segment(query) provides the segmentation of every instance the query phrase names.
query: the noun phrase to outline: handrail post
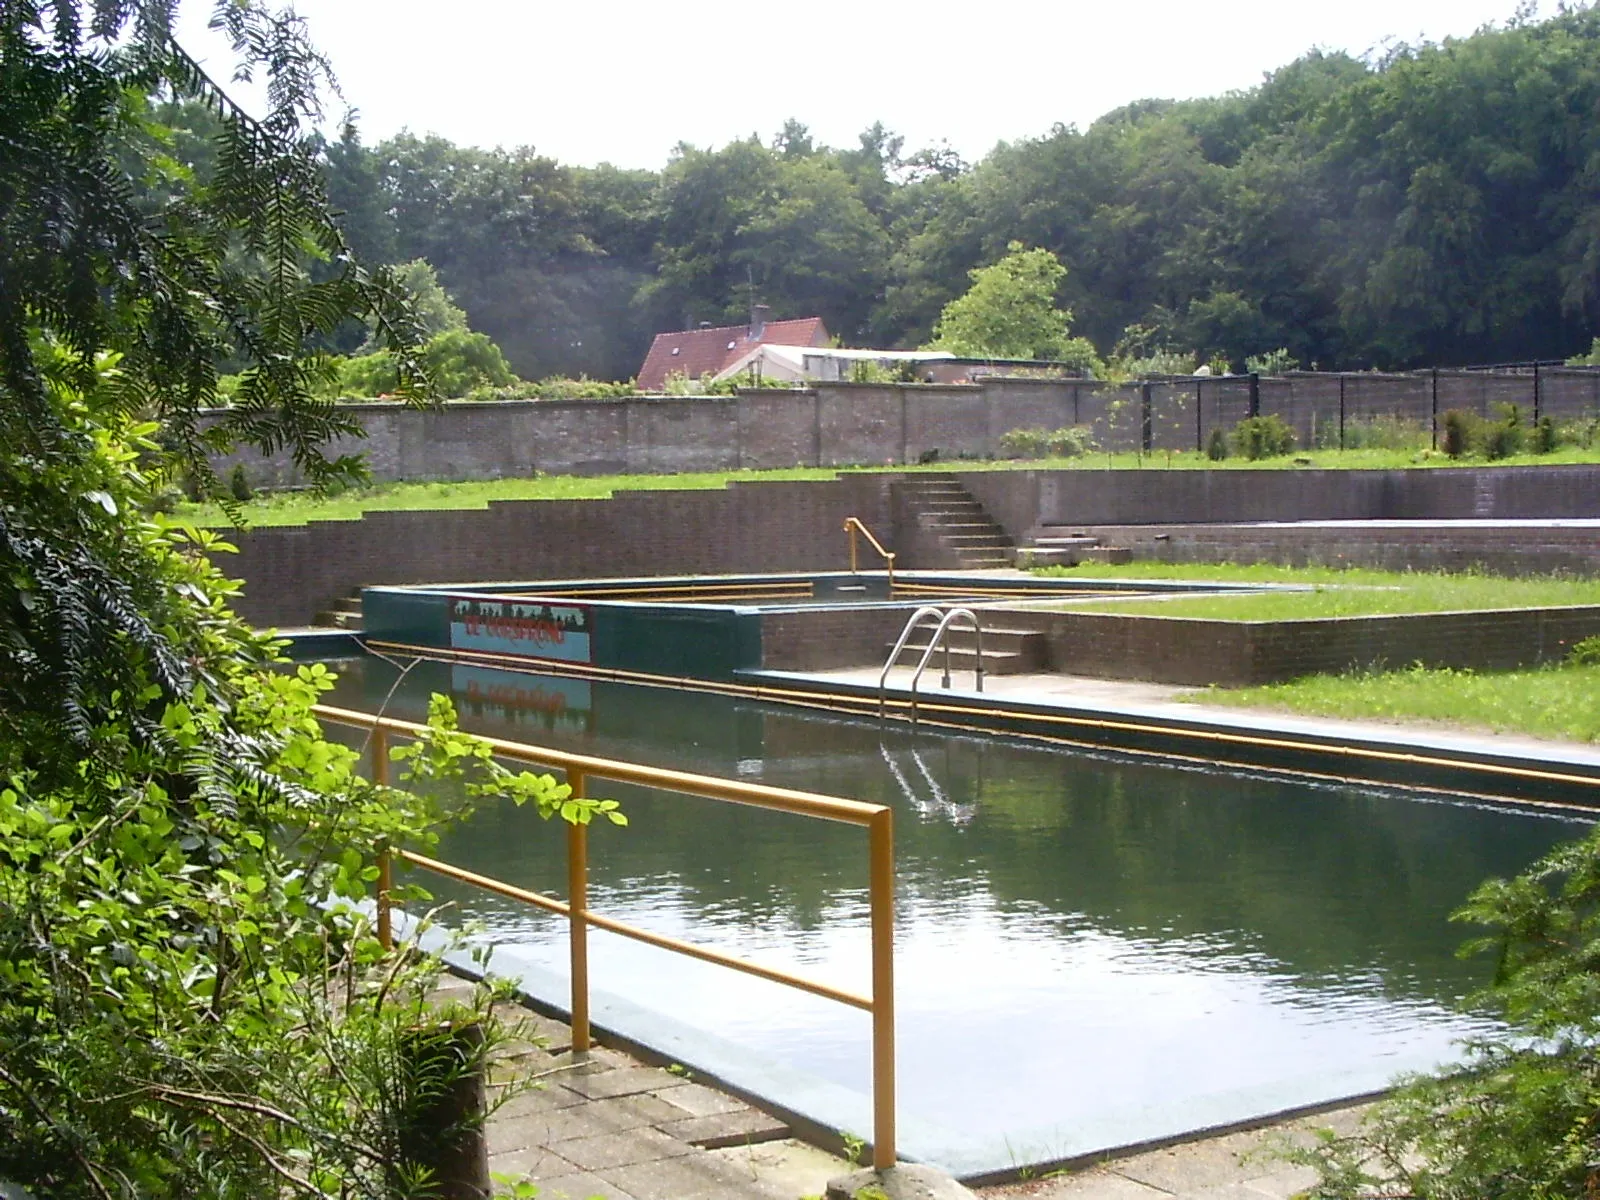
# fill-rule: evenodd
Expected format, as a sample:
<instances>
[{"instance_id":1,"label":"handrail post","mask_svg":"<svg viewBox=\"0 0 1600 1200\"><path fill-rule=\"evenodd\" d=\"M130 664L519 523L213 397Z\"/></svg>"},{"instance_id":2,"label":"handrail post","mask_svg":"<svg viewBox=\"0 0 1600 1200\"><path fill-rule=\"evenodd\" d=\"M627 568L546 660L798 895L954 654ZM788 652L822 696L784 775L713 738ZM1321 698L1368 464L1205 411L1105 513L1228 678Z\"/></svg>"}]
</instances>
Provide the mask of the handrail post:
<instances>
[{"instance_id":1,"label":"handrail post","mask_svg":"<svg viewBox=\"0 0 1600 1200\"><path fill-rule=\"evenodd\" d=\"M379 943L384 951L393 949L391 896L392 888L392 866L390 852L386 848L379 851L377 858L378 877L376 883L376 930ZM372 779L375 785L386 786L389 781L388 734L380 727L374 727L371 732L370 746Z\"/></svg>"},{"instance_id":2,"label":"handrail post","mask_svg":"<svg viewBox=\"0 0 1600 1200\"><path fill-rule=\"evenodd\" d=\"M573 1054L587 1053L591 1046L587 937L587 825L569 822L567 829L570 977L571 988L570 1003ZM580 771L568 771L567 780L573 798L584 798L586 778Z\"/></svg>"},{"instance_id":3,"label":"handrail post","mask_svg":"<svg viewBox=\"0 0 1600 1200\"><path fill-rule=\"evenodd\" d=\"M873 1084L874 1118L873 1167L881 1171L896 1163L896 1076L894 983L894 861L892 811L886 809L872 817L869 827L871 943L872 954Z\"/></svg>"},{"instance_id":4,"label":"handrail post","mask_svg":"<svg viewBox=\"0 0 1600 1200\"><path fill-rule=\"evenodd\" d=\"M851 576L858 574L857 537L854 518L846 518L843 527L848 536L850 567Z\"/></svg>"}]
</instances>

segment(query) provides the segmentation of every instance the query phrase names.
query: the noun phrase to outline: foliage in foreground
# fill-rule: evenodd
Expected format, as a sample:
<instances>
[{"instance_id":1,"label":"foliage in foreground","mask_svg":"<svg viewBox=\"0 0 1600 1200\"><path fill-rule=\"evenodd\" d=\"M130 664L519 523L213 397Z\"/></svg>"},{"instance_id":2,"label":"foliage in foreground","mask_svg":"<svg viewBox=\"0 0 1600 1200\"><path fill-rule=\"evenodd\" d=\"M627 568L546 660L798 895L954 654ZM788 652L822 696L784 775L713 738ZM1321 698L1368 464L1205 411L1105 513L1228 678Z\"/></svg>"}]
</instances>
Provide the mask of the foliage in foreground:
<instances>
[{"instance_id":1,"label":"foliage in foreground","mask_svg":"<svg viewBox=\"0 0 1600 1200\"><path fill-rule=\"evenodd\" d=\"M419 1197L433 1193L402 1136L408 1115L433 1086L401 1067L435 963L404 954L382 961L370 928L350 906L370 885L376 850L428 842L440 818L502 791L568 821L615 810L570 798L549 777L503 772L442 706L403 774L438 801L360 779L355 751L324 741L309 709L331 677L312 667L291 675L272 669L273 647L228 611L235 587L208 564L220 541L150 513L178 470L209 480L204 453L242 439L264 450L287 448L312 480L349 476L352 463L325 458L324 442L348 427L319 397L328 362L315 343L344 322L370 318L409 392L427 395L412 306L391 277L364 272L349 256L300 128L325 68L291 15L224 0L213 11L245 61L265 70L269 113L259 121L235 109L171 39L172 4L0 0L0 488L0 1182L47 1198ZM221 124L215 177L196 185L161 154L139 116L156 90L209 105ZM245 364L234 407L208 431L197 414L215 399L220 358ZM133 183L160 181L161 203L144 204Z\"/></svg>"},{"instance_id":2,"label":"foliage in foreground","mask_svg":"<svg viewBox=\"0 0 1600 1200\"><path fill-rule=\"evenodd\" d=\"M37 483L62 497L61 528L40 528L17 502L19 454L0 455L0 522L11 557L4 631L12 651L0 673L0 928L0 1175L43 1196L428 1195L396 1135L406 1104L398 1047L423 1018L420 999L437 964L399 956L384 964L370 927L349 906L369 890L375 852L389 845L429 845L442 818L502 792L569 820L616 815L608 802L574 801L549 777L505 772L436 705L431 735L403 752L403 777L452 805L361 779L358 751L324 741L309 708L333 680L322 667L270 671L271 645L236 621L225 606L234 589L199 553L223 548L211 537L138 514L150 491L138 457L158 454L147 427L110 424L81 400L67 406L96 450L75 467L57 463ZM56 574L51 564L84 545L116 563L116 576L77 580Z\"/></svg>"},{"instance_id":3,"label":"foliage in foreground","mask_svg":"<svg viewBox=\"0 0 1600 1200\"><path fill-rule=\"evenodd\" d=\"M1491 956L1496 966L1492 983L1470 1001L1471 1008L1505 1022L1504 1032L1470 1041L1463 1063L1432 1075L1408 1078L1393 1095L1377 1105L1358 1134L1343 1138L1325 1135L1320 1145L1288 1155L1319 1170L1320 1182L1304 1194L1314 1200L1549 1200L1600 1194L1600 910L1600 832L1599 828L1580 841L1560 846L1513 880L1492 879L1477 888L1454 919L1489 930L1463 947L1463 954Z\"/></svg>"}]
</instances>

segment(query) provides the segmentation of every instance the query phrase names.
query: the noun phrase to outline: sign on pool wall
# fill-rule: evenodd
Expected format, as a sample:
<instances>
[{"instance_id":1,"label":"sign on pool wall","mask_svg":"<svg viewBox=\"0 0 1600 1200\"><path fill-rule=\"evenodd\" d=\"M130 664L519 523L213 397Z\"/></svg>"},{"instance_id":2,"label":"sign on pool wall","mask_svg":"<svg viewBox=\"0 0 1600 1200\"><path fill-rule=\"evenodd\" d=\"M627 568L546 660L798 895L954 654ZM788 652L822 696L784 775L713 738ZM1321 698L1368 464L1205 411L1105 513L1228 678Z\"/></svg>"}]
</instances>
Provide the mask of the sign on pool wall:
<instances>
[{"instance_id":1,"label":"sign on pool wall","mask_svg":"<svg viewBox=\"0 0 1600 1200\"><path fill-rule=\"evenodd\" d=\"M452 648L505 654L521 657L581 663L591 663L591 609L587 606L464 598L456 598L451 601L450 643Z\"/></svg>"}]
</instances>

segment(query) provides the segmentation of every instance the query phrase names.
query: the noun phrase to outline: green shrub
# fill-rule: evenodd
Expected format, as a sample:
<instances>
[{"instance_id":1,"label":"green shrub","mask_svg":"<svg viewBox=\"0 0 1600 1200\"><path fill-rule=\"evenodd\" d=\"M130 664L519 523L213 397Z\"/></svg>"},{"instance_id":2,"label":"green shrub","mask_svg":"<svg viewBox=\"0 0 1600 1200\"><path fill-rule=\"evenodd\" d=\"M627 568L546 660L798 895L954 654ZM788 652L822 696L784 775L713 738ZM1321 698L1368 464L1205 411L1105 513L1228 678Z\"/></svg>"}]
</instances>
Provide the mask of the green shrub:
<instances>
[{"instance_id":1,"label":"green shrub","mask_svg":"<svg viewBox=\"0 0 1600 1200\"><path fill-rule=\"evenodd\" d=\"M1453 918L1484 931L1462 949L1486 958L1492 982L1469 1002L1472 1011L1495 1022L1466 1042L1464 1062L1408 1079L1371 1109L1358 1132L1349 1136L1324 1135L1316 1146L1286 1151L1284 1157L1315 1167L1322 1178L1303 1195L1332 1200L1385 1196L1437 1200L1593 1197L1597 1180L1594 1137L1600 1015L1594 947L1600 944L1600 829L1578 841L1557 847L1514 879L1492 879L1480 885Z\"/></svg>"},{"instance_id":2,"label":"green shrub","mask_svg":"<svg viewBox=\"0 0 1600 1200\"><path fill-rule=\"evenodd\" d=\"M1419 422L1408 420L1397 415L1379 414L1360 420L1347 421L1344 430L1343 449L1376 449L1410 451L1424 449L1432 444L1431 430Z\"/></svg>"},{"instance_id":3,"label":"green shrub","mask_svg":"<svg viewBox=\"0 0 1600 1200\"><path fill-rule=\"evenodd\" d=\"M1478 426L1482 423L1475 414L1463 410L1453 409L1444 414L1440 449L1451 458L1461 458L1471 453L1478 438Z\"/></svg>"},{"instance_id":4,"label":"green shrub","mask_svg":"<svg viewBox=\"0 0 1600 1200\"><path fill-rule=\"evenodd\" d=\"M508 388L518 382L497 345L485 334L461 330L448 330L434 336L425 344L421 357L440 395L449 398L460 398L482 387ZM359 398L379 397L394 392L398 386L398 375L392 358L386 350L344 360L338 364L337 389L340 395Z\"/></svg>"},{"instance_id":5,"label":"green shrub","mask_svg":"<svg viewBox=\"0 0 1600 1200\"><path fill-rule=\"evenodd\" d=\"M1038 429L1016 429L1003 434L999 440L1000 457L1018 459L1043 457L1046 451L1047 433Z\"/></svg>"},{"instance_id":6,"label":"green shrub","mask_svg":"<svg viewBox=\"0 0 1600 1200\"><path fill-rule=\"evenodd\" d=\"M593 380L581 376L577 378L551 377L535 382L520 379L503 386L480 385L469 390L463 398L473 401L543 399L576 400L617 398L638 394L633 381L617 382Z\"/></svg>"},{"instance_id":7,"label":"green shrub","mask_svg":"<svg viewBox=\"0 0 1600 1200\"><path fill-rule=\"evenodd\" d=\"M876 361L868 359L859 359L852 362L849 371L849 381L854 383L871 384L882 384L899 382L898 371Z\"/></svg>"},{"instance_id":8,"label":"green shrub","mask_svg":"<svg viewBox=\"0 0 1600 1200\"><path fill-rule=\"evenodd\" d=\"M1246 418L1235 426L1230 440L1234 451L1250 461L1289 455L1296 447L1296 437L1293 429L1276 414Z\"/></svg>"},{"instance_id":9,"label":"green shrub","mask_svg":"<svg viewBox=\"0 0 1600 1200\"><path fill-rule=\"evenodd\" d=\"M1228 457L1229 451L1227 434L1222 428L1218 427L1212 429L1207 442L1206 452L1208 457L1211 461L1223 461Z\"/></svg>"},{"instance_id":10,"label":"green shrub","mask_svg":"<svg viewBox=\"0 0 1600 1200\"><path fill-rule=\"evenodd\" d=\"M236 463L229 477L229 490L233 499L242 503L250 501L254 495L243 463Z\"/></svg>"},{"instance_id":11,"label":"green shrub","mask_svg":"<svg viewBox=\"0 0 1600 1200\"><path fill-rule=\"evenodd\" d=\"M1553 452L1559 443L1558 434L1553 420L1547 415L1542 417L1534 424L1530 447L1533 453L1541 455Z\"/></svg>"},{"instance_id":12,"label":"green shrub","mask_svg":"<svg viewBox=\"0 0 1600 1200\"><path fill-rule=\"evenodd\" d=\"M1588 449L1600 442L1600 418L1588 417L1568 422L1564 422L1556 428L1557 445L1570 445Z\"/></svg>"},{"instance_id":13,"label":"green shrub","mask_svg":"<svg viewBox=\"0 0 1600 1200\"><path fill-rule=\"evenodd\" d=\"M1593 366L1600 365L1600 336L1593 339L1591 347L1588 353L1573 356L1566 361L1567 366Z\"/></svg>"},{"instance_id":14,"label":"green shrub","mask_svg":"<svg viewBox=\"0 0 1600 1200\"><path fill-rule=\"evenodd\" d=\"M1569 664L1577 666L1593 666L1600 665L1600 636L1593 636L1583 639L1574 644L1566 657Z\"/></svg>"},{"instance_id":15,"label":"green shrub","mask_svg":"<svg viewBox=\"0 0 1600 1200\"><path fill-rule=\"evenodd\" d=\"M1497 406L1501 414L1500 421L1486 422L1482 428L1480 451L1485 459L1496 460L1512 456L1522 451L1526 441L1526 430L1522 423L1519 407L1515 403Z\"/></svg>"},{"instance_id":16,"label":"green shrub","mask_svg":"<svg viewBox=\"0 0 1600 1200\"><path fill-rule=\"evenodd\" d=\"M1090 427L1075 426L1049 431L1037 429L1020 429L1009 431L999 438L1000 458L1080 457L1097 449Z\"/></svg>"},{"instance_id":17,"label":"green shrub","mask_svg":"<svg viewBox=\"0 0 1600 1200\"><path fill-rule=\"evenodd\" d=\"M1088 426L1066 427L1052 431L1046 435L1047 449L1052 456L1061 457L1080 457L1093 451L1098 447Z\"/></svg>"},{"instance_id":18,"label":"green shrub","mask_svg":"<svg viewBox=\"0 0 1600 1200\"><path fill-rule=\"evenodd\" d=\"M1279 376L1296 369L1300 363L1286 348L1281 347L1258 356L1250 356L1245 359L1245 372L1269 376Z\"/></svg>"}]
</instances>

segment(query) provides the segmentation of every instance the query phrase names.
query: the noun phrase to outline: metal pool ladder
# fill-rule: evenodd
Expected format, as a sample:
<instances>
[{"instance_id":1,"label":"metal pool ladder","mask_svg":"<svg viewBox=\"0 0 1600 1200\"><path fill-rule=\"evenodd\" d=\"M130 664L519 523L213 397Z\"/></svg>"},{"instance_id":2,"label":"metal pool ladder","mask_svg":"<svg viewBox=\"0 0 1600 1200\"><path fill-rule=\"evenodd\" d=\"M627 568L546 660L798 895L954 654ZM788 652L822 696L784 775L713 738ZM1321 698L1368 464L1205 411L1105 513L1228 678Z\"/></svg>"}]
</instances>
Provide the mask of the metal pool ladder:
<instances>
[{"instance_id":1,"label":"metal pool ladder","mask_svg":"<svg viewBox=\"0 0 1600 1200\"><path fill-rule=\"evenodd\" d=\"M984 679L981 629L973 610L957 606L944 611L934 606L921 606L910 617L885 662L878 683L878 714L881 721L885 714L887 677L914 631L931 620L935 623L934 632L914 672L911 683L911 723L915 728L918 713L917 698L920 677L935 651L942 645L944 650L942 688L949 689L951 684L950 647L945 635L954 623L963 619L973 632L975 640L975 671L976 691L982 693Z\"/></svg>"}]
</instances>

